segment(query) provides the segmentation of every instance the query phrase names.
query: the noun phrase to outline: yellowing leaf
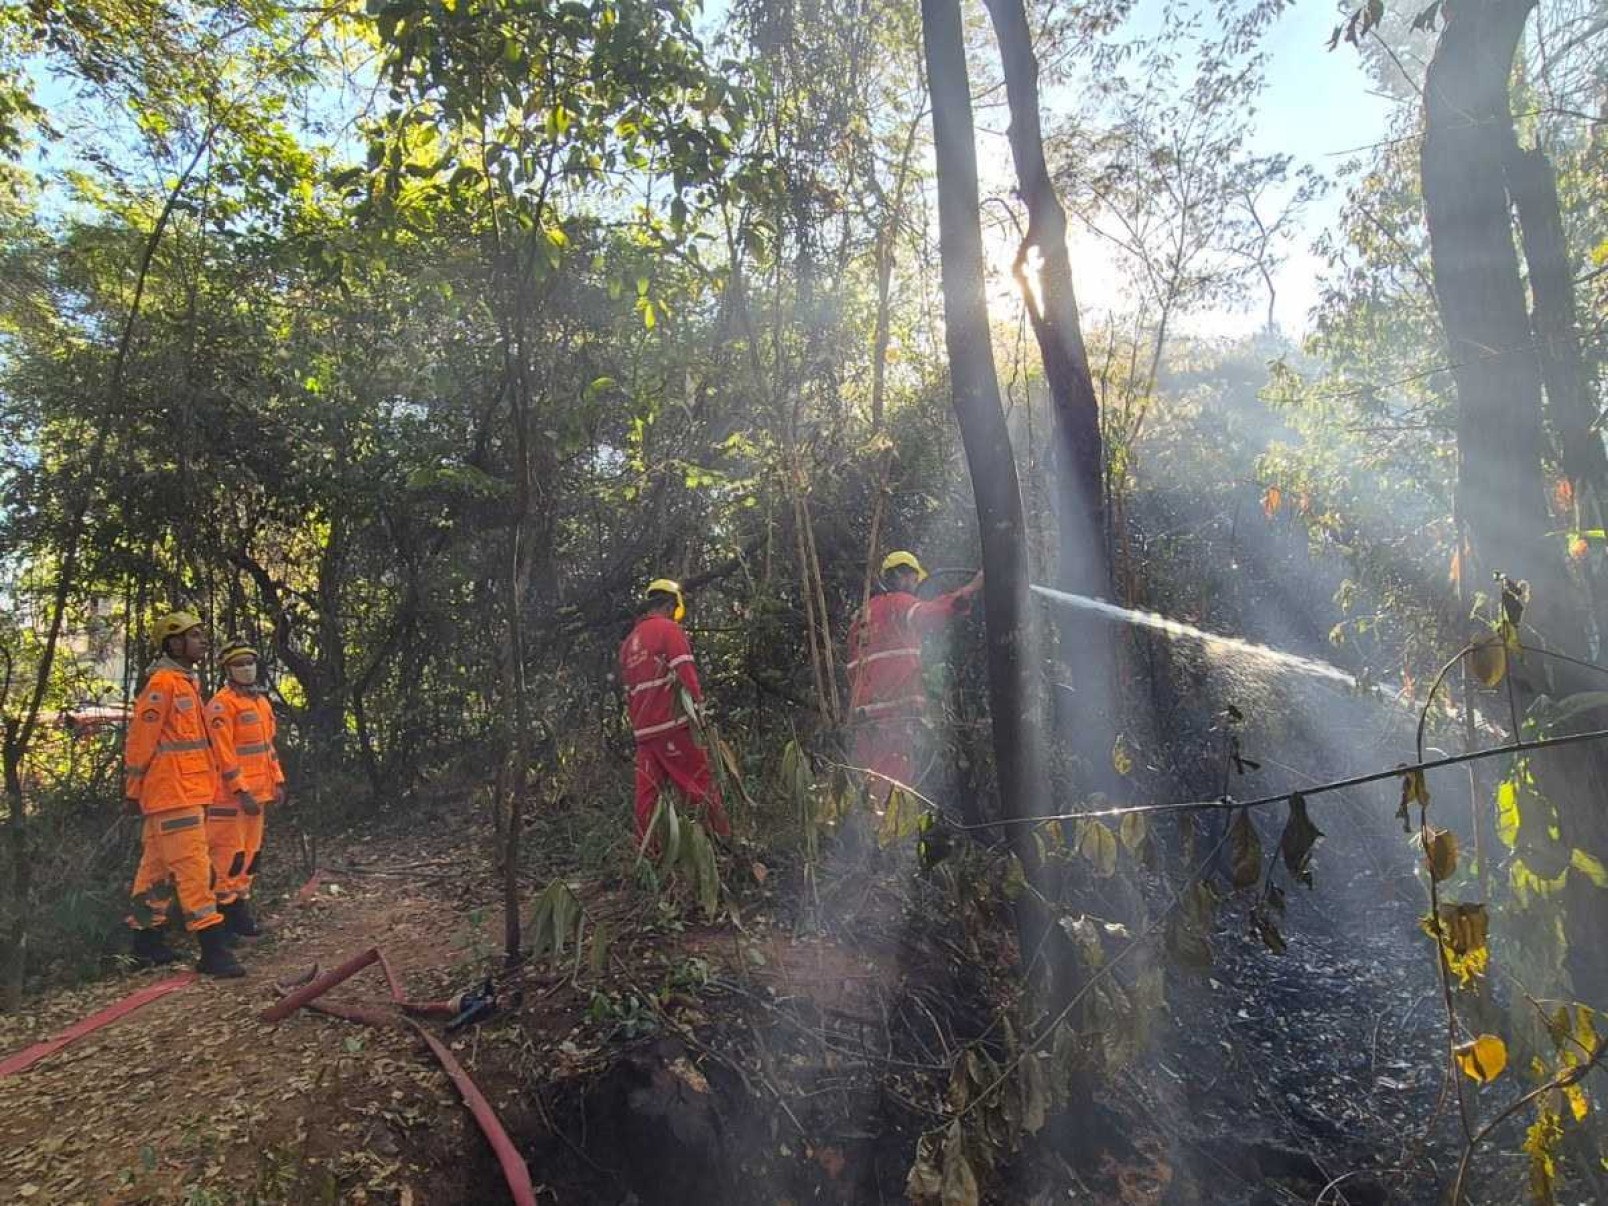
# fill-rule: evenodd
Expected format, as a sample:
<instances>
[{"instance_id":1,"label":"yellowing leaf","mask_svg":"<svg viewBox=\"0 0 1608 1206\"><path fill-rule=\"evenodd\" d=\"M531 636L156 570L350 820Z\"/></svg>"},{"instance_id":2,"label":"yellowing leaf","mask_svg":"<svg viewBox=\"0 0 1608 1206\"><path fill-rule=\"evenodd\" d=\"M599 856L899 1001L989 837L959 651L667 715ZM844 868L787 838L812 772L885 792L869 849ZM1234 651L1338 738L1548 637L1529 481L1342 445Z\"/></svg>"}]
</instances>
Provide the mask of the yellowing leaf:
<instances>
[{"instance_id":1,"label":"yellowing leaf","mask_svg":"<svg viewBox=\"0 0 1608 1206\"><path fill-rule=\"evenodd\" d=\"M1608 870L1601 861L1580 848L1574 848L1571 852L1571 866L1589 878L1594 885L1600 888L1608 888Z\"/></svg>"},{"instance_id":2,"label":"yellowing leaf","mask_svg":"<svg viewBox=\"0 0 1608 1206\"><path fill-rule=\"evenodd\" d=\"M1464 985L1487 972L1489 961L1488 936L1489 919L1485 904L1447 903L1440 904L1438 933L1432 917L1421 918L1421 928L1432 937L1438 937L1447 968Z\"/></svg>"},{"instance_id":3,"label":"yellowing leaf","mask_svg":"<svg viewBox=\"0 0 1608 1206\"><path fill-rule=\"evenodd\" d=\"M1127 813L1122 816L1119 825L1119 835L1122 845L1131 853L1136 853L1148 837L1148 825L1145 815L1141 813Z\"/></svg>"},{"instance_id":4,"label":"yellowing leaf","mask_svg":"<svg viewBox=\"0 0 1608 1206\"><path fill-rule=\"evenodd\" d=\"M890 791L879 825L877 837L879 845L884 848L918 832L921 816L921 809L908 794L902 790L896 788Z\"/></svg>"},{"instance_id":5,"label":"yellowing leaf","mask_svg":"<svg viewBox=\"0 0 1608 1206\"><path fill-rule=\"evenodd\" d=\"M1455 872L1458 860L1458 846L1456 835L1451 831L1431 827L1424 836L1424 847L1426 862L1433 878L1438 882L1446 881Z\"/></svg>"},{"instance_id":6,"label":"yellowing leaf","mask_svg":"<svg viewBox=\"0 0 1608 1206\"><path fill-rule=\"evenodd\" d=\"M1485 635L1475 642L1467 656L1470 671L1486 688L1493 688L1500 684L1507 672L1506 648L1501 636L1494 632Z\"/></svg>"},{"instance_id":7,"label":"yellowing leaf","mask_svg":"<svg viewBox=\"0 0 1608 1206\"><path fill-rule=\"evenodd\" d=\"M1596 1015L1595 1011L1586 1005L1576 1005L1576 1022L1575 1033L1580 1045L1588 1050L1595 1050L1598 1043L1598 1036L1594 1023Z\"/></svg>"},{"instance_id":8,"label":"yellowing leaf","mask_svg":"<svg viewBox=\"0 0 1608 1206\"><path fill-rule=\"evenodd\" d=\"M1117 774L1124 776L1129 775L1133 769L1133 761L1127 747L1125 738L1119 734L1112 749L1111 756L1112 765Z\"/></svg>"},{"instance_id":9,"label":"yellowing leaf","mask_svg":"<svg viewBox=\"0 0 1608 1206\"><path fill-rule=\"evenodd\" d=\"M1503 780L1498 786L1496 794L1497 820L1497 835L1504 845L1510 848L1515 845L1520 825L1519 794L1518 785L1514 780Z\"/></svg>"},{"instance_id":10,"label":"yellowing leaf","mask_svg":"<svg viewBox=\"0 0 1608 1206\"><path fill-rule=\"evenodd\" d=\"M1505 1069L1507 1061L1507 1050L1505 1042L1498 1036L1483 1033L1478 1038L1457 1047L1454 1053L1459 1068L1466 1075L1482 1084L1491 1082Z\"/></svg>"},{"instance_id":11,"label":"yellowing leaf","mask_svg":"<svg viewBox=\"0 0 1608 1206\"><path fill-rule=\"evenodd\" d=\"M1538 1112L1536 1120L1528 1130L1522 1150L1530 1157L1530 1189L1532 1200L1539 1204L1555 1203L1556 1156L1563 1137L1561 1119L1557 1111L1544 1105Z\"/></svg>"},{"instance_id":12,"label":"yellowing leaf","mask_svg":"<svg viewBox=\"0 0 1608 1206\"><path fill-rule=\"evenodd\" d=\"M1563 1092L1570 1106L1572 1114L1576 1122L1583 1121L1590 1112L1591 1107L1589 1098L1579 1083L1574 1083L1564 1087Z\"/></svg>"},{"instance_id":13,"label":"yellowing leaf","mask_svg":"<svg viewBox=\"0 0 1608 1206\"><path fill-rule=\"evenodd\" d=\"M1078 823L1077 848L1080 855L1092 864L1096 877L1108 878L1115 874L1118 851L1118 841L1110 829L1098 821L1085 820Z\"/></svg>"}]
</instances>

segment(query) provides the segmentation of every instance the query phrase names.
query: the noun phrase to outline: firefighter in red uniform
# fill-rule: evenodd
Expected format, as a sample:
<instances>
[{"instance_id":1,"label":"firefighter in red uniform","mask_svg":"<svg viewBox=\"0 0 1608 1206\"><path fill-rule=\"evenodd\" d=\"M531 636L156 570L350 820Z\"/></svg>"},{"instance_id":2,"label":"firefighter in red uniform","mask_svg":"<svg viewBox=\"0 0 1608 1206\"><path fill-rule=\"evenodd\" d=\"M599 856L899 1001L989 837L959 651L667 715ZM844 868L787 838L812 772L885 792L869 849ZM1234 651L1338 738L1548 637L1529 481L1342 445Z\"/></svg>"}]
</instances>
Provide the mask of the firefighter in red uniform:
<instances>
[{"instance_id":1,"label":"firefighter in red uniform","mask_svg":"<svg viewBox=\"0 0 1608 1206\"><path fill-rule=\"evenodd\" d=\"M636 746L635 821L638 843L644 839L661 791L667 782L673 784L717 836L729 836L730 828L706 753L694 738L701 723L702 692L687 637L679 623L686 613L682 591L676 582L658 578L646 589L647 609L621 647L619 657L621 678Z\"/></svg>"},{"instance_id":2,"label":"firefighter in red uniform","mask_svg":"<svg viewBox=\"0 0 1608 1206\"><path fill-rule=\"evenodd\" d=\"M967 613L983 581L980 573L961 589L930 600L919 600L913 592L927 576L914 554L903 550L888 553L881 565L882 592L874 596L850 629L848 652L854 765L868 771L867 788L874 805L882 807L895 784L913 785L917 741L928 711L922 672L922 643L924 636L941 630L957 617Z\"/></svg>"}]
</instances>

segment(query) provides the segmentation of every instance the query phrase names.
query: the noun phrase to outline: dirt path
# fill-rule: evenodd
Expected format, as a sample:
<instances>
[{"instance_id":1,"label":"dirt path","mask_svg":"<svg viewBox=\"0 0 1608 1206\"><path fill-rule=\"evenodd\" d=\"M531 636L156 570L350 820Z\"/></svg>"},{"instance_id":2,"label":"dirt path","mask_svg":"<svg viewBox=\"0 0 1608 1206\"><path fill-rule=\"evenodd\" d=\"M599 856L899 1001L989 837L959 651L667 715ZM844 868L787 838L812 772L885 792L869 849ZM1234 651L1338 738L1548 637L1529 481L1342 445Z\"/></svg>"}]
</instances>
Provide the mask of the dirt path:
<instances>
[{"instance_id":1,"label":"dirt path","mask_svg":"<svg viewBox=\"0 0 1608 1206\"><path fill-rule=\"evenodd\" d=\"M461 1130L460 1106L444 1076L409 1036L364 1029L303 1014L275 1028L256 1020L274 980L295 977L316 961L326 968L373 944L383 947L411 992L423 1000L438 994L466 952L453 946L465 928L452 905L406 879L333 874L310 902L278 901L265 914L270 935L241 947L249 978L232 981L199 980L53 1055L28 1071L0 1081L0 1201L61 1204L184 1200L190 1202L336 1200L406 1200L431 1170L406 1154L429 1146L406 1142L411 1132ZM46 997L26 1020L8 1019L0 1030L0 1052L22 1047L171 972L163 969L112 977L85 990ZM373 970L346 993L384 999L384 984Z\"/></svg>"},{"instance_id":2,"label":"dirt path","mask_svg":"<svg viewBox=\"0 0 1608 1206\"><path fill-rule=\"evenodd\" d=\"M608 974L556 975L530 967L522 1007L452 1042L522 1149L544 1202L897 1200L918 1134L942 1116L947 1054L987 1026L992 1003L978 991L954 995L969 975L943 931L917 925L893 879L844 877L833 896L860 903L862 914L819 935L787 922L797 877L732 869L744 924L697 925L689 911L647 906L626 887L589 880L580 889L597 915L630 912L610 949ZM267 911L272 934L242 952L252 975L242 982L198 981L0 1083L0 1203L478 1203L504 1200L497 1168L446 1079L412 1037L301 1013L275 1028L256 1020L273 984L380 945L416 1000L438 999L472 983L493 951L498 910L473 907L494 895L477 852L400 839L336 850L325 865L392 869L387 875L326 872L318 897L304 905L284 896ZM1169 1010L1146 1057L1065 1116L1066 1133L1051 1141L1078 1201L1262 1206L1311 1201L1340 1176L1348 1204L1430 1200L1436 1164L1455 1154L1445 1112L1418 1149L1439 1094L1442 1034L1433 978L1409 895L1355 872L1332 875L1290 901L1283 955L1261 949L1237 904L1222 908L1210 971L1172 974ZM30 1021L0 1018L0 1054L29 1044L165 975L144 971L39 1000ZM332 996L383 1001L380 971L370 968ZM448 875L393 873L428 858ZM890 1023L925 1041L898 1047Z\"/></svg>"}]
</instances>

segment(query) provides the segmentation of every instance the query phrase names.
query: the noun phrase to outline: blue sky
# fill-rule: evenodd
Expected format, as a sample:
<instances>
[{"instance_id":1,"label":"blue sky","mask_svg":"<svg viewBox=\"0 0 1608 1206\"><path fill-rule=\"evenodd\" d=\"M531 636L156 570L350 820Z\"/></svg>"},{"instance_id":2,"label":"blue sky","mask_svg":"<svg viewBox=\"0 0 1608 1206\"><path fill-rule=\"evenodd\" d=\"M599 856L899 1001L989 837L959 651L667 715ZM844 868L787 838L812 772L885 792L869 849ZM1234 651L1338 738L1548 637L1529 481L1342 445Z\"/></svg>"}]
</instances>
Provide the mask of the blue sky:
<instances>
[{"instance_id":1,"label":"blue sky","mask_svg":"<svg viewBox=\"0 0 1608 1206\"><path fill-rule=\"evenodd\" d=\"M1292 5L1274 22L1263 44L1268 55L1267 86L1257 103L1253 148L1260 153L1285 153L1331 177L1350 153L1385 138L1396 101L1376 93L1355 49L1343 44L1331 53L1325 46L1340 10L1311 1ZM1277 320L1287 334L1297 336L1307 328L1307 316L1318 295L1317 279L1323 265L1309 251L1314 236L1337 219L1344 190L1337 187L1310 208L1277 279ZM1122 305L1122 275L1098 239L1085 234L1073 237L1080 302L1094 316ZM985 193L1008 191L1012 180L1002 109L979 112L980 165ZM1185 325L1200 333L1230 335L1246 333L1261 327L1261 303L1244 312L1197 315ZM1129 37L1154 32L1163 0L1141 0L1122 33ZM52 108L69 99L71 91L42 71L34 75L39 99ZM698 23L707 32L726 12L726 0L708 0ZM997 264L1007 265L1014 250L1001 236L990 235L990 253ZM47 151L42 158L30 158L29 167L62 167L63 160ZM1205 0L1196 0L1208 28L1215 21ZM1056 97L1045 97L1053 121ZM1008 276L999 287L1010 293ZM58 197L46 202L51 208L62 200Z\"/></svg>"},{"instance_id":2,"label":"blue sky","mask_svg":"<svg viewBox=\"0 0 1608 1206\"><path fill-rule=\"evenodd\" d=\"M1291 6L1270 28L1262 45L1268 56L1266 91L1257 99L1251 149L1260 154L1285 153L1331 179L1350 155L1384 138L1398 102L1377 93L1356 49L1343 43L1332 52L1325 47L1338 18L1336 8L1310 3ZM1276 321L1286 334L1297 338L1308 329L1308 316L1318 297L1318 280L1324 264L1309 250L1314 237L1338 219L1344 191L1338 184L1308 209L1276 278ZM1081 307L1093 321L1123 305L1124 272L1098 237L1075 230L1072 241L1075 281ZM984 192L1007 193L1013 181L1002 112L979 113L979 163ZM1189 316L1182 328L1195 334L1233 336L1252 333L1264 325L1265 297L1256 297L1247 311L1221 311ZM992 230L988 236L997 299L1003 301L1011 289L1006 273L1015 242ZM1141 0L1121 36L1147 35L1156 31L1161 0ZM1060 97L1045 95L1047 125L1053 123ZM1213 21L1208 6L1201 4L1208 29Z\"/></svg>"}]
</instances>

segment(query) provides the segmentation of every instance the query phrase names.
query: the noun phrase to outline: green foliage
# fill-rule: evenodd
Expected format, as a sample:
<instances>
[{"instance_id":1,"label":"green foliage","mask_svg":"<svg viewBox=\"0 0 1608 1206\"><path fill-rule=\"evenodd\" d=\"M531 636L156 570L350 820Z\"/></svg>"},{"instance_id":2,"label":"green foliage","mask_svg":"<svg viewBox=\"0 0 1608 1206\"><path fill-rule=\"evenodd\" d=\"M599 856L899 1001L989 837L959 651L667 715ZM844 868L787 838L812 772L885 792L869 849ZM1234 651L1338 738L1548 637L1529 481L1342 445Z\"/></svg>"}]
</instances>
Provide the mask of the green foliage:
<instances>
[{"instance_id":1,"label":"green foliage","mask_svg":"<svg viewBox=\"0 0 1608 1206\"><path fill-rule=\"evenodd\" d=\"M578 961L585 940L586 920L584 907L570 884L562 880L553 880L537 899L526 931L533 959L541 959L550 953L555 959L563 959L568 948L572 948ZM596 949L598 940L594 938L593 960L601 959Z\"/></svg>"},{"instance_id":2,"label":"green foliage","mask_svg":"<svg viewBox=\"0 0 1608 1206\"><path fill-rule=\"evenodd\" d=\"M686 883L707 919L713 921L721 908L722 885L713 842L700 819L682 816L672 797L667 793L662 794L638 849L638 862L650 861L656 872L656 883L668 883L678 878Z\"/></svg>"}]
</instances>

